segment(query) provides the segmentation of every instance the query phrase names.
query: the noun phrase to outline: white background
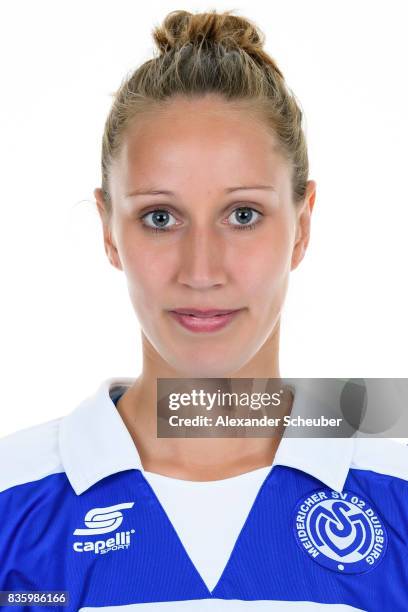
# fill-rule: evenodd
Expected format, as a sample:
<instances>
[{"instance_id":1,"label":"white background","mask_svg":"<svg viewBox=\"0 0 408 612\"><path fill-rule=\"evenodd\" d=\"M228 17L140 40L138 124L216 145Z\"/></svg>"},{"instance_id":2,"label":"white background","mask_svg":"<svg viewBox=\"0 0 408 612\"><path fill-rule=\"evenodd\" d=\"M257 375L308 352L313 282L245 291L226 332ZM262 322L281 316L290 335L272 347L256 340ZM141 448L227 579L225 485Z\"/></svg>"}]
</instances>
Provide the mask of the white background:
<instances>
[{"instance_id":1,"label":"white background","mask_svg":"<svg viewBox=\"0 0 408 612\"><path fill-rule=\"evenodd\" d=\"M116 1L35 1L2 3L0 19L1 154L1 377L0 436L66 414L109 376L138 376L141 365L140 329L127 292L124 274L111 267L104 252L101 227L91 192L100 184L100 149L104 122L112 100L111 96L127 73L153 55L151 31L170 10L231 10L256 22L266 35L266 50L275 58L306 114L311 178L317 181L317 198L313 214L311 243L302 265L292 273L281 328L281 375L291 377L408 377L407 230L408 226L407 175L408 96L406 62L408 55L406 2L301 0L212 2Z\"/></svg>"}]
</instances>

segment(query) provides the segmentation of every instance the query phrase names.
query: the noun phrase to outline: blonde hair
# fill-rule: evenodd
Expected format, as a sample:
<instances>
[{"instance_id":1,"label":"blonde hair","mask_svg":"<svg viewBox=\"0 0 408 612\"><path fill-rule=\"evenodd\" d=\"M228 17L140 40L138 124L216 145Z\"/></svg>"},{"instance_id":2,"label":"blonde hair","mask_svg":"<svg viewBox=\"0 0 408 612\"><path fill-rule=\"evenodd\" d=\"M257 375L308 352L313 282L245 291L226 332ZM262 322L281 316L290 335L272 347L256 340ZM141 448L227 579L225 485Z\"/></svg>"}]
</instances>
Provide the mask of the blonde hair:
<instances>
[{"instance_id":1,"label":"blonde hair","mask_svg":"<svg viewBox=\"0 0 408 612\"><path fill-rule=\"evenodd\" d=\"M189 97L212 93L221 95L224 99L245 105L249 109L259 112L276 137L279 150L292 165L292 194L295 204L304 198L309 169L306 141L302 126L302 112L293 93L287 86L283 75L275 62L264 50L264 35L256 25L244 17L233 15L231 11L219 13L215 11L194 14L183 10L169 12L160 26L155 27L152 33L158 50L157 56L145 62L126 78L114 95L114 100L105 124L102 146L102 189L108 214L112 213L109 189L109 171L112 161L120 149L126 128L139 114L161 108L172 96L181 95Z\"/></svg>"}]
</instances>

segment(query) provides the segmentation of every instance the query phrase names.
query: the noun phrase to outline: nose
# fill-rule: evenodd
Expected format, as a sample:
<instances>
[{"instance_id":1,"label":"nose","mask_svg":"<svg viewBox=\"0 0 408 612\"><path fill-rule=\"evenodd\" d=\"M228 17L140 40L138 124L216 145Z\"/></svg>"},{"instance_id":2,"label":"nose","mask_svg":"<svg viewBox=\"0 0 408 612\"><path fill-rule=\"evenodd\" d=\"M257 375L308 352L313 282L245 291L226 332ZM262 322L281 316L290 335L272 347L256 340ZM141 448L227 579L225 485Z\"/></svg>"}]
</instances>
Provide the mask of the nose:
<instances>
[{"instance_id":1,"label":"nose","mask_svg":"<svg viewBox=\"0 0 408 612\"><path fill-rule=\"evenodd\" d=\"M180 256L178 276L178 282L196 289L205 289L225 284L227 275L225 268L225 242L222 237L217 231L216 228L198 226L194 227L190 227L183 238L180 248Z\"/></svg>"}]
</instances>

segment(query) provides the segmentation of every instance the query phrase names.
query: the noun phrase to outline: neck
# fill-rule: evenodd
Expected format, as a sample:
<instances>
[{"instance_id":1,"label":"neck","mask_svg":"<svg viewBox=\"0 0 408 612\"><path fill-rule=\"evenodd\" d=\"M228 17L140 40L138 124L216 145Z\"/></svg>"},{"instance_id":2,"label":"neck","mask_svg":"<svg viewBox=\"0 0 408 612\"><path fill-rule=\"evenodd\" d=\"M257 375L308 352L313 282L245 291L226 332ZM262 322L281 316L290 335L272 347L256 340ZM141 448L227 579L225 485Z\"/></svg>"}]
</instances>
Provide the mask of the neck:
<instances>
[{"instance_id":1,"label":"neck","mask_svg":"<svg viewBox=\"0 0 408 612\"><path fill-rule=\"evenodd\" d=\"M156 387L158 378L187 378L186 372L179 372L159 357L143 334L143 372L117 402L117 408L134 441L145 470L188 480L215 480L233 476L272 464L280 439L276 437L266 438L257 437L237 438L157 438L157 406ZM219 374L224 378L280 378L278 358L279 336L279 324L271 335L251 361L244 365L239 371ZM285 410L289 414L293 398Z\"/></svg>"}]
</instances>

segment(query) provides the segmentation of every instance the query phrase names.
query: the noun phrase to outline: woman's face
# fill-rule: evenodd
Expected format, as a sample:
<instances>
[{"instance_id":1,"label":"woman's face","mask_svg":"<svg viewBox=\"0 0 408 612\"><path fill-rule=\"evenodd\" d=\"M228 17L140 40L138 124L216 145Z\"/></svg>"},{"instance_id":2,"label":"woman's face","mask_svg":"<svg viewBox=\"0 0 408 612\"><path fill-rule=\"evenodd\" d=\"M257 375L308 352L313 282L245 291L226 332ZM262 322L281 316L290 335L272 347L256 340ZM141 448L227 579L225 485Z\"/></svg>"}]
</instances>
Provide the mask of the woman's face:
<instances>
[{"instance_id":1,"label":"woman's face","mask_svg":"<svg viewBox=\"0 0 408 612\"><path fill-rule=\"evenodd\" d=\"M233 377L253 359L271 360L271 348L287 290L289 273L301 261L309 239L309 220L314 201L315 183L309 180L305 201L297 209L292 201L289 165L274 147L276 141L264 122L251 114L214 95L193 99L173 98L164 110L145 115L128 129L120 153L111 166L110 185L113 212L109 225L104 222L102 193L99 188L94 191L104 226L105 248L112 264L125 272L131 301L141 325L145 349L149 345L149 358L169 367L178 377ZM202 332L186 329L169 311L189 307L199 309L240 309L223 329Z\"/></svg>"}]
</instances>

